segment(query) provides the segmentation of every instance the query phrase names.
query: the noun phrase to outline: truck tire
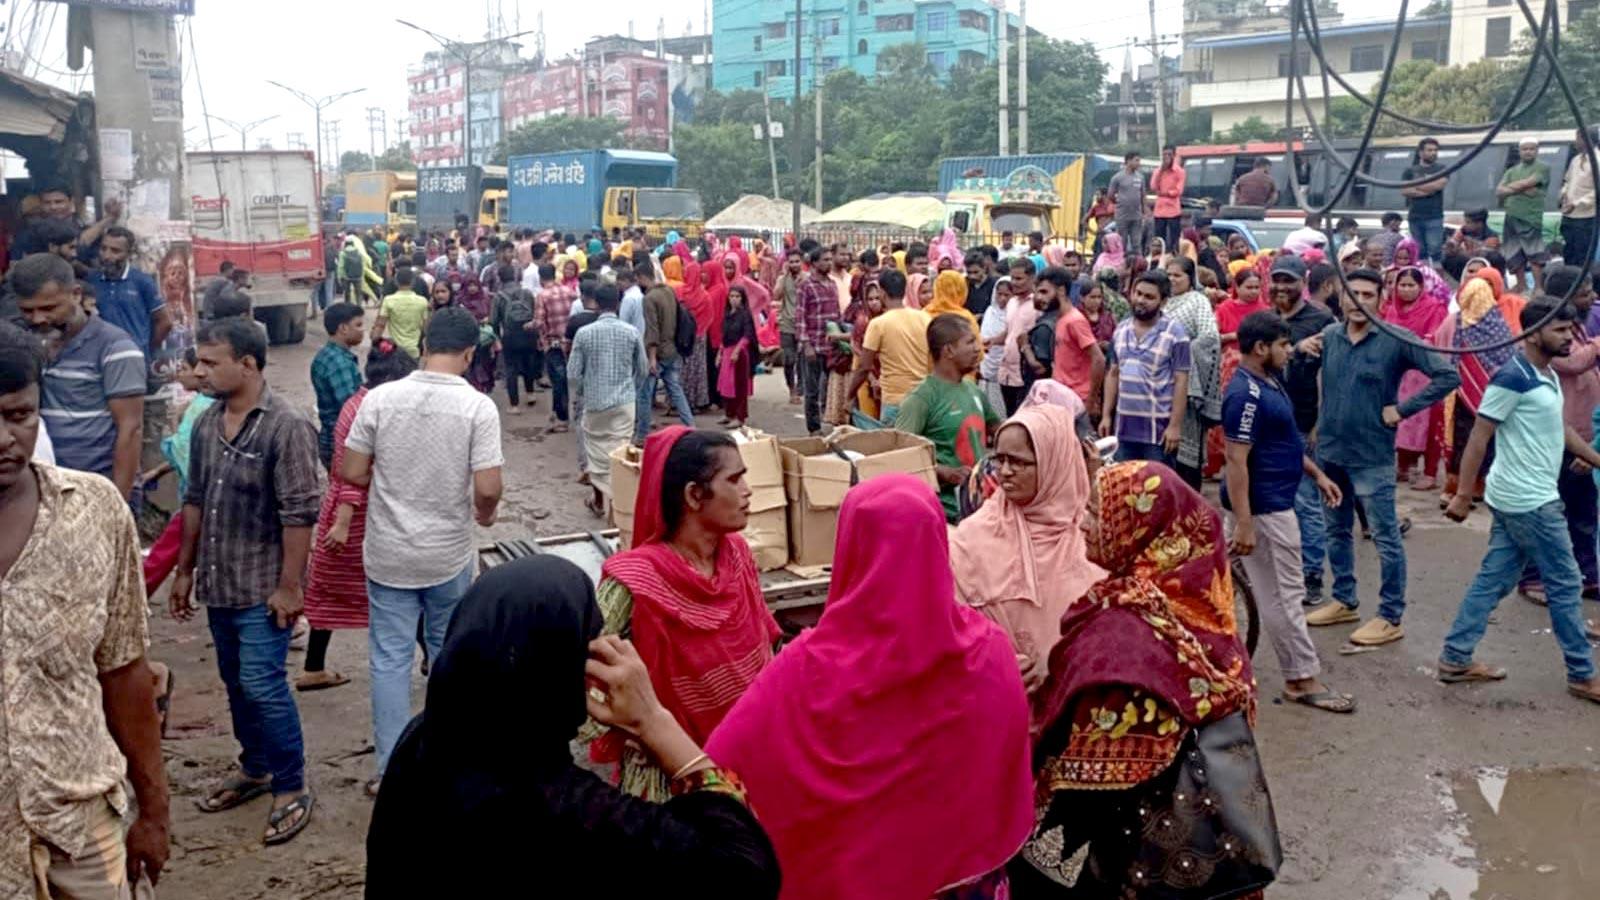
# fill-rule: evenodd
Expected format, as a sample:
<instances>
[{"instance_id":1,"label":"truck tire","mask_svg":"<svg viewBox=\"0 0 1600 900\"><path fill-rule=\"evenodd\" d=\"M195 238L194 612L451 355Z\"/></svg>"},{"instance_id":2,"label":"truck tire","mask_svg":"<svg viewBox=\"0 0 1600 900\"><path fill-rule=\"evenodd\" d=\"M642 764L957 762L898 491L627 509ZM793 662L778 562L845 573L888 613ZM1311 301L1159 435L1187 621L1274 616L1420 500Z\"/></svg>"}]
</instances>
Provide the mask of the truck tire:
<instances>
[{"instance_id":1,"label":"truck tire","mask_svg":"<svg viewBox=\"0 0 1600 900\"><path fill-rule=\"evenodd\" d=\"M278 342L285 344L300 344L305 340L308 316L308 307L304 304L287 307L282 307L287 322L283 338Z\"/></svg>"},{"instance_id":2,"label":"truck tire","mask_svg":"<svg viewBox=\"0 0 1600 900\"><path fill-rule=\"evenodd\" d=\"M273 306L271 307L257 308L254 312L255 319L265 328L269 344L274 345L283 343L287 325L287 314L284 307Z\"/></svg>"}]
</instances>

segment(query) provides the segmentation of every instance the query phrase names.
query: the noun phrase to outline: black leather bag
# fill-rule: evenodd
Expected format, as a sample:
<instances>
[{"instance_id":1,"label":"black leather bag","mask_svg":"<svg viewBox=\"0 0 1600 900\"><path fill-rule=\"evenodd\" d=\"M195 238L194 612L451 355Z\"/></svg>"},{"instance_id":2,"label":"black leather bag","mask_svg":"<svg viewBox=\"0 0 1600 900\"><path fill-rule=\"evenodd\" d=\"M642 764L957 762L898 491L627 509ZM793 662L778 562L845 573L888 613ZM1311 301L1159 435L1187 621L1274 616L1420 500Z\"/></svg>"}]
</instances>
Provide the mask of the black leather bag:
<instances>
[{"instance_id":1,"label":"black leather bag","mask_svg":"<svg viewBox=\"0 0 1600 900\"><path fill-rule=\"evenodd\" d=\"M1137 809L1128 811L1139 829L1131 863L1121 882L1138 900L1225 900L1257 891L1272 883L1282 862L1282 851L1272 803L1253 736L1243 711L1190 731L1174 765L1146 791L1138 791Z\"/></svg>"}]
</instances>

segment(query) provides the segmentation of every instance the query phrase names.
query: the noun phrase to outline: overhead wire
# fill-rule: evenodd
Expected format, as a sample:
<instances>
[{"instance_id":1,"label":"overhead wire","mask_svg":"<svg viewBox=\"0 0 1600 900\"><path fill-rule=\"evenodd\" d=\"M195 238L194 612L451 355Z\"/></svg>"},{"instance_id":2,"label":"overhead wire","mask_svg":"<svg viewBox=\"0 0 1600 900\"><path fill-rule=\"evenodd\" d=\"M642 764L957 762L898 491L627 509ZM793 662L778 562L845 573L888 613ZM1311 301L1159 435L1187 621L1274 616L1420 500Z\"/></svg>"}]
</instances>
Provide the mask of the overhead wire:
<instances>
[{"instance_id":1,"label":"overhead wire","mask_svg":"<svg viewBox=\"0 0 1600 900\"><path fill-rule=\"evenodd\" d=\"M1317 0L1292 0L1289 63L1291 71L1285 99L1285 131L1289 178L1298 205L1309 214L1321 216L1332 210L1358 179L1380 186L1413 187L1439 180L1447 169L1395 184L1372 178L1358 171L1371 148L1378 120L1385 114L1385 103L1396 55L1406 23L1409 0L1402 0L1387 61L1358 146L1351 155L1352 162L1341 161L1345 176L1327 204L1313 208L1298 175L1296 143L1293 139L1296 93L1325 155L1335 152L1315 126L1299 61L1298 39L1308 22L1306 12ZM1593 178L1600 170L1595 138L1584 118L1577 99L1560 68L1557 43L1551 36L1559 32L1558 0L1546 0L1544 18L1536 18L1527 0L1514 0L1537 36L1518 90L1501 115L1489 125L1490 134L1466 156L1475 155L1510 122L1540 60L1544 59L1571 112L1579 133L1584 135L1581 149ZM1399 341L1432 352L1448 355L1476 354L1513 346L1544 328L1562 312L1584 281L1576 278L1557 306L1535 323L1506 340L1468 347L1437 347L1382 319L1379 310L1354 297L1341 266L1333 267L1343 295L1349 295L1374 328ZM1591 234L1581 260L1593 260L1600 245L1600 230ZM1308 42L1320 48L1321 28L1314 18L1309 21ZM1540 100L1550 85L1548 80L1534 96ZM1322 65L1326 98L1329 67ZM1506 323L1513 328L1522 323Z\"/></svg>"}]
</instances>

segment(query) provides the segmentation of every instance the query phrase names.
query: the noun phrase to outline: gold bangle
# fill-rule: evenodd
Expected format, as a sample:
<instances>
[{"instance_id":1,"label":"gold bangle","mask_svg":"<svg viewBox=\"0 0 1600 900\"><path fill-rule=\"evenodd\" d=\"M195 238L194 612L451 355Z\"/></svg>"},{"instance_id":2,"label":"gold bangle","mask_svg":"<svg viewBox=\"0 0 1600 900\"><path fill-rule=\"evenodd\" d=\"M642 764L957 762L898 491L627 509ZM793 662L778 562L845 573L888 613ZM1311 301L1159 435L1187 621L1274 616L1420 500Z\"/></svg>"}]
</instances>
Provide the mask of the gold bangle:
<instances>
[{"instance_id":1,"label":"gold bangle","mask_svg":"<svg viewBox=\"0 0 1600 900\"><path fill-rule=\"evenodd\" d=\"M687 774L696 766L703 762L707 761L709 758L705 752L701 752L673 774L669 779L675 781L682 778Z\"/></svg>"}]
</instances>

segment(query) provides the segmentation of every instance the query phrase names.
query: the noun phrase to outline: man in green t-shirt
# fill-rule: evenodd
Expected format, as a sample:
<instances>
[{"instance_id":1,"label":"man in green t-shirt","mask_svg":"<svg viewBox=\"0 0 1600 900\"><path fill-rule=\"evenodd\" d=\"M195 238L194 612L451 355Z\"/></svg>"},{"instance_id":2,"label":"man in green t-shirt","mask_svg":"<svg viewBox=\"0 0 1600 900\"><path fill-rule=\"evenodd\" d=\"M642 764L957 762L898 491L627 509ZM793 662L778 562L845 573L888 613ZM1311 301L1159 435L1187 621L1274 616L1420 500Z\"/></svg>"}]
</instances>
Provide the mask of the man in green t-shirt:
<instances>
[{"instance_id":1,"label":"man in green t-shirt","mask_svg":"<svg viewBox=\"0 0 1600 900\"><path fill-rule=\"evenodd\" d=\"M894 427L899 431L920 435L933 442L936 453L936 473L947 520L953 523L959 518L958 486L966 480L993 431L1001 421L983 393L969 377L976 372L982 354L968 318L948 312L933 319L928 328L928 345L933 364L932 373L920 382L902 401Z\"/></svg>"},{"instance_id":2,"label":"man in green t-shirt","mask_svg":"<svg viewBox=\"0 0 1600 900\"><path fill-rule=\"evenodd\" d=\"M1502 252L1507 262L1508 271L1521 284L1523 292L1532 295L1529 287L1522 274L1528 267L1533 269L1536 290L1542 291L1542 266L1546 259L1543 235L1543 214L1550 181L1549 166L1538 159L1538 142L1530 138L1520 142L1518 163L1508 168L1496 190L1505 212L1505 222L1502 231Z\"/></svg>"},{"instance_id":3,"label":"man in green t-shirt","mask_svg":"<svg viewBox=\"0 0 1600 900\"><path fill-rule=\"evenodd\" d=\"M373 345L386 336L414 358L420 357L420 342L429 312L429 301L412 291L416 273L408 267L397 270L395 279L398 290L383 300L371 331L371 338Z\"/></svg>"}]
</instances>

